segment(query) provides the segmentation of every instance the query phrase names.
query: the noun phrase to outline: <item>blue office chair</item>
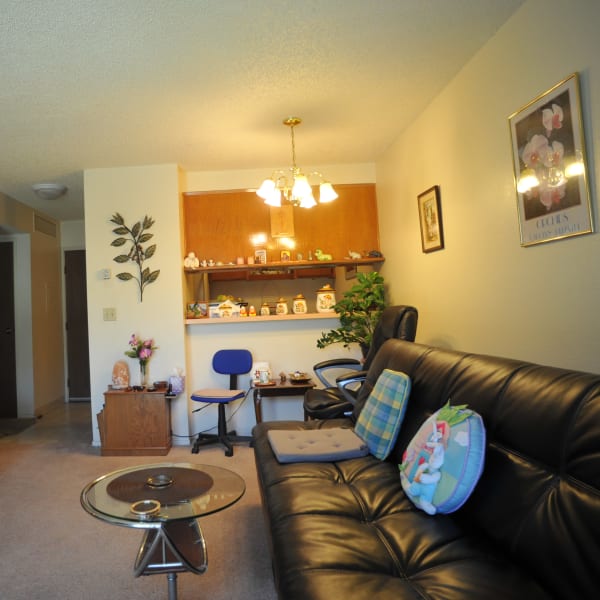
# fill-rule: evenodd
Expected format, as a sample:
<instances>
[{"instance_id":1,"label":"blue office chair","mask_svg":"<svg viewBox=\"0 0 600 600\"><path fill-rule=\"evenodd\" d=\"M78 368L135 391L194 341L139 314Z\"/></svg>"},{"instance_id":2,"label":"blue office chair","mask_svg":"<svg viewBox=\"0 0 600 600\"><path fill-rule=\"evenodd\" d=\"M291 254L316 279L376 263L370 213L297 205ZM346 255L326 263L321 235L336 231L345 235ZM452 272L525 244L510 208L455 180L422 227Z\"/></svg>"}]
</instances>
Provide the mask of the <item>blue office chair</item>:
<instances>
[{"instance_id":1,"label":"blue office chair","mask_svg":"<svg viewBox=\"0 0 600 600\"><path fill-rule=\"evenodd\" d=\"M248 439L237 436L235 431L227 431L227 422L225 410L225 405L233 401L243 398L247 392L237 388L237 381L238 375L248 373L252 366L252 355L247 349L228 349L217 351L213 357L212 366L215 372L230 375L229 389L203 389L195 391L191 394L191 399L197 402L218 404L218 434L199 433L192 448L192 453L198 453L200 446L212 443L222 443L225 447L225 455L229 457L233 456L232 442ZM196 412L202 409L198 408L191 412Z\"/></svg>"}]
</instances>

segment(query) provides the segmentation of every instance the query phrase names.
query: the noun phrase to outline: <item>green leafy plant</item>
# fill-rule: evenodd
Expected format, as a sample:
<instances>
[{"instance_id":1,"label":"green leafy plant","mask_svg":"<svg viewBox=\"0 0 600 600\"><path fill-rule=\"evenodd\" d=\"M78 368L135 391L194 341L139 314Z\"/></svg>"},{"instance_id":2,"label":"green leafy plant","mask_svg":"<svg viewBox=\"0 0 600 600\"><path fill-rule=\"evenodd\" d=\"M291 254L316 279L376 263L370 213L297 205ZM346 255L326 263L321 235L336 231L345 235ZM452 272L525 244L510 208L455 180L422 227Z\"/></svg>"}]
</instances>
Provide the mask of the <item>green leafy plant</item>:
<instances>
[{"instance_id":1,"label":"green leafy plant","mask_svg":"<svg viewBox=\"0 0 600 600\"><path fill-rule=\"evenodd\" d=\"M119 213L115 213L109 221L118 226L113 229L113 233L120 236L111 242L111 246L120 247L130 244L129 251L125 254L120 254L113 259L116 263L126 263L131 261L137 264L139 272L139 277L127 272L118 273L116 277L122 281L135 280L138 284L140 295L140 301L143 301L143 293L146 286L156 280L160 274L160 270L151 271L148 267L144 267L144 262L153 256L157 246L153 244L144 249L143 245L153 238L153 234L146 231L154 225L154 220L146 215L143 220L135 223L131 228L126 225L124 219Z\"/></svg>"},{"instance_id":2,"label":"green leafy plant","mask_svg":"<svg viewBox=\"0 0 600 600\"><path fill-rule=\"evenodd\" d=\"M371 342L374 330L386 305L384 294L384 279L378 272L358 273L357 283L344 293L342 298L333 307L340 319L340 327L325 333L317 340L317 347L322 348L335 343L343 343L344 347L348 347L352 343L358 343L365 357Z\"/></svg>"}]
</instances>

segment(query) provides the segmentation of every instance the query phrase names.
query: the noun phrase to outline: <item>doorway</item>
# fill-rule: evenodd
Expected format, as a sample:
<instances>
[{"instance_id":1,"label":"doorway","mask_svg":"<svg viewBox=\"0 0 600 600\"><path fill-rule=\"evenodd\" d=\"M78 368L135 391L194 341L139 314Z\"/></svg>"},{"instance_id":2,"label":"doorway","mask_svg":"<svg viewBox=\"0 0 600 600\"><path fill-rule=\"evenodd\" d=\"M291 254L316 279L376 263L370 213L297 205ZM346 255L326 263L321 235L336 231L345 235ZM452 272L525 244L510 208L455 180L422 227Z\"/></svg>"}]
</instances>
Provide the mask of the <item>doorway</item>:
<instances>
[{"instance_id":1,"label":"doorway","mask_svg":"<svg viewBox=\"0 0 600 600\"><path fill-rule=\"evenodd\" d=\"M3 392L0 396L0 418L14 418L18 417L16 370L15 323L14 282L14 255L13 242L0 242L0 279L2 283L0 295L0 354L3 363L0 369L0 388Z\"/></svg>"},{"instance_id":2,"label":"doorway","mask_svg":"<svg viewBox=\"0 0 600 600\"><path fill-rule=\"evenodd\" d=\"M91 400L90 387L90 375L86 277L86 259L85 250L72 250L64 252L65 276L65 294L67 362L67 384L68 392L67 397L69 402L78 401L87 401Z\"/></svg>"}]
</instances>

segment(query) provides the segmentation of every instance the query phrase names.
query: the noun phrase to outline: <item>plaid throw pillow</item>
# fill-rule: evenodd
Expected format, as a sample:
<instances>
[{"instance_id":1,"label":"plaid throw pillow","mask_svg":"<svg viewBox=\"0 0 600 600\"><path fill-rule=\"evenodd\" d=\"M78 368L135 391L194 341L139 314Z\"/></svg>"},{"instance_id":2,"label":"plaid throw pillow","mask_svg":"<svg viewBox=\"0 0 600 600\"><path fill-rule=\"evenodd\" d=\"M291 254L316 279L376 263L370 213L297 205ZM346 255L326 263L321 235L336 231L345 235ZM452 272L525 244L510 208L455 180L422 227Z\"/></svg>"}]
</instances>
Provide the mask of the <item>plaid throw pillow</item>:
<instances>
[{"instance_id":1,"label":"plaid throw pillow","mask_svg":"<svg viewBox=\"0 0 600 600\"><path fill-rule=\"evenodd\" d=\"M384 369L380 375L363 408L360 413L355 426L355 433L365 441L371 454L382 460L387 458L394 446L403 420L411 387L411 380L405 373Z\"/></svg>"}]
</instances>

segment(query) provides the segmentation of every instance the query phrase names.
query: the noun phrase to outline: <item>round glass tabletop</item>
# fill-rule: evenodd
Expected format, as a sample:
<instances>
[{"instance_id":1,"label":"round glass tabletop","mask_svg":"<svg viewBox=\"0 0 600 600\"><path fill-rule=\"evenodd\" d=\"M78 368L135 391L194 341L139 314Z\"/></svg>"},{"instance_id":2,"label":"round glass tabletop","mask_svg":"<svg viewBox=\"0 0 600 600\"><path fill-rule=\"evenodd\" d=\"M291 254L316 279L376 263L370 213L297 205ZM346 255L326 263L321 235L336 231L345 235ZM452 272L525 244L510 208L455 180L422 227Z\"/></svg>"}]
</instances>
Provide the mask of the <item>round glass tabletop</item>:
<instances>
[{"instance_id":1,"label":"round glass tabletop","mask_svg":"<svg viewBox=\"0 0 600 600\"><path fill-rule=\"evenodd\" d=\"M222 510L239 500L245 491L245 482L239 475L227 469L210 465L201 465L189 463L160 463L126 468L102 476L88 484L81 493L81 504L86 511L103 520L131 527L154 527L169 521L196 518Z\"/></svg>"}]
</instances>

